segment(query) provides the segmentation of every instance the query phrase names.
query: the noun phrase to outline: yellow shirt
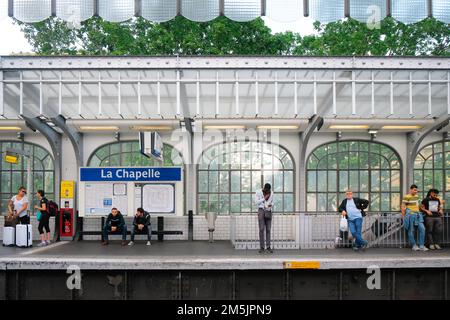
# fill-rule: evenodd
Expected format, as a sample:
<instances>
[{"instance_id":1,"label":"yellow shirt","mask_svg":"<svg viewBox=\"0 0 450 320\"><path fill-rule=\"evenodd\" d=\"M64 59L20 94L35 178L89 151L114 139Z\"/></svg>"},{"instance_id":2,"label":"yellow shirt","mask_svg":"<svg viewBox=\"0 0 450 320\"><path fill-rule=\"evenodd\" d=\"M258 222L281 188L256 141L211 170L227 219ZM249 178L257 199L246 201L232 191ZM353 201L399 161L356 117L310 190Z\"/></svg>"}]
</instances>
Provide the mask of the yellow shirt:
<instances>
[{"instance_id":1,"label":"yellow shirt","mask_svg":"<svg viewBox=\"0 0 450 320\"><path fill-rule=\"evenodd\" d=\"M406 194L408 195L405 195L402 202L406 207L408 209L412 212L410 213L416 213L420 211L419 206L419 196L418 194L414 196L410 194Z\"/></svg>"}]
</instances>

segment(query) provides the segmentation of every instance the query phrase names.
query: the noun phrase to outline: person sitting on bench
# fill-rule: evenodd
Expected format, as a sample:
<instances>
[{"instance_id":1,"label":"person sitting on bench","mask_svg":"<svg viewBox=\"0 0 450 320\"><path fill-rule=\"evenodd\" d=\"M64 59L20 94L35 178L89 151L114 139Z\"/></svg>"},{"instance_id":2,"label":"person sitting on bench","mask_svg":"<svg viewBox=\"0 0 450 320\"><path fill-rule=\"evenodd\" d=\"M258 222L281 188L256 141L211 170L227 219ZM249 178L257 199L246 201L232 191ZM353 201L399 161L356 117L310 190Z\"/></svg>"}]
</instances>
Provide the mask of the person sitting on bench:
<instances>
[{"instance_id":1,"label":"person sitting on bench","mask_svg":"<svg viewBox=\"0 0 450 320\"><path fill-rule=\"evenodd\" d=\"M108 236L109 233L118 234L116 233L122 234L122 246L126 245L127 228L123 217L121 213L116 208L112 208L111 212L108 216L106 220L105 224L103 228L103 240L102 245L109 245Z\"/></svg>"},{"instance_id":2,"label":"person sitting on bench","mask_svg":"<svg viewBox=\"0 0 450 320\"><path fill-rule=\"evenodd\" d=\"M128 245L130 246L134 245L134 242L135 234L147 234L147 238L148 240L146 245L149 246L151 245L151 235L152 231L151 228L150 215L147 211L146 213L143 208L138 208L136 213L134 217L132 230L131 233L131 240Z\"/></svg>"}]
</instances>

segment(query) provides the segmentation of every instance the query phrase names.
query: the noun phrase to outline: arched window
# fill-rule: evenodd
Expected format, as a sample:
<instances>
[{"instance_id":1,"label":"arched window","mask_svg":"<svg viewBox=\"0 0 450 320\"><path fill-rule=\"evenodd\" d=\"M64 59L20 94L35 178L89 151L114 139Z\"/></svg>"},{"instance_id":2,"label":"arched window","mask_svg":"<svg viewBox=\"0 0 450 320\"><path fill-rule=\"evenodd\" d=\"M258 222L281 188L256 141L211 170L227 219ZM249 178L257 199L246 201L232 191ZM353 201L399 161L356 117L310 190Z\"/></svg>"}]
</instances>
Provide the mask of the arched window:
<instances>
[{"instance_id":1,"label":"arched window","mask_svg":"<svg viewBox=\"0 0 450 320\"><path fill-rule=\"evenodd\" d=\"M116 142L105 145L97 149L90 157L88 163L88 167L105 167L128 166L134 167L145 166L162 166L155 159L144 156L140 152L140 148L139 141L122 141L120 142ZM182 166L183 162L181 154L170 145L164 144L163 149L163 166Z\"/></svg>"},{"instance_id":2,"label":"arched window","mask_svg":"<svg viewBox=\"0 0 450 320\"><path fill-rule=\"evenodd\" d=\"M248 213L257 211L254 201L254 195L256 191L261 189L265 183L270 183L274 192L274 212L292 212L294 208L294 179L295 173L293 159L287 150L277 145L264 142L247 142L233 142L216 145L209 148L203 152L198 168L198 179L197 183L198 199L198 209L199 213L210 211L221 214L238 213Z\"/></svg>"},{"instance_id":3,"label":"arched window","mask_svg":"<svg viewBox=\"0 0 450 320\"><path fill-rule=\"evenodd\" d=\"M31 155L33 159L32 168L32 176L33 186L32 190L27 190L27 195L29 199L29 210L33 210L33 206L37 203L33 193L40 189L45 191L47 199L54 199L54 188L55 184L54 175L54 161L50 153L41 147L30 143L14 141L0 141L0 145L2 153L0 164L0 171L1 175L0 184L0 192L1 196L0 211L4 215L7 211L8 202L13 195L17 194L18 188L21 186L27 187L27 177L28 157L20 157L18 164L12 164L4 162L4 154L8 148L18 149L28 151Z\"/></svg>"},{"instance_id":4,"label":"arched window","mask_svg":"<svg viewBox=\"0 0 450 320\"><path fill-rule=\"evenodd\" d=\"M401 187L401 162L396 152L389 147L380 143L364 141L340 141L326 144L316 148L308 158L307 167L307 212L335 212L340 202L345 196L345 190L349 189L353 191L355 197L360 197L370 200L369 210L373 212L382 212L396 211L400 209Z\"/></svg>"},{"instance_id":5,"label":"arched window","mask_svg":"<svg viewBox=\"0 0 450 320\"><path fill-rule=\"evenodd\" d=\"M448 204L450 201L450 141L441 141L429 145L421 149L415 160L414 171L414 183L418 186L424 198L429 189L434 188L438 189L440 192L440 196L444 198Z\"/></svg>"}]
</instances>

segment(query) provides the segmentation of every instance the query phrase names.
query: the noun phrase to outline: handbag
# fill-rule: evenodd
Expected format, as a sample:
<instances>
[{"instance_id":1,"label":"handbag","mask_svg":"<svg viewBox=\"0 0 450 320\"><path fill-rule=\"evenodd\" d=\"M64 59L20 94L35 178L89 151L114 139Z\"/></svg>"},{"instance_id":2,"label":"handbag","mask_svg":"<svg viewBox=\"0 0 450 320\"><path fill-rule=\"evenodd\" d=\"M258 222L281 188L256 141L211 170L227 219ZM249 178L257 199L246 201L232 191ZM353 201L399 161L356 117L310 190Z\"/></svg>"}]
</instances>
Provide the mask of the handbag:
<instances>
[{"instance_id":1,"label":"handbag","mask_svg":"<svg viewBox=\"0 0 450 320\"><path fill-rule=\"evenodd\" d=\"M39 211L36 216L37 221L40 221L42 216L42 213Z\"/></svg>"},{"instance_id":2,"label":"handbag","mask_svg":"<svg viewBox=\"0 0 450 320\"><path fill-rule=\"evenodd\" d=\"M340 231L345 232L349 231L348 230L348 222L346 218L345 217L341 217L340 224Z\"/></svg>"}]
</instances>

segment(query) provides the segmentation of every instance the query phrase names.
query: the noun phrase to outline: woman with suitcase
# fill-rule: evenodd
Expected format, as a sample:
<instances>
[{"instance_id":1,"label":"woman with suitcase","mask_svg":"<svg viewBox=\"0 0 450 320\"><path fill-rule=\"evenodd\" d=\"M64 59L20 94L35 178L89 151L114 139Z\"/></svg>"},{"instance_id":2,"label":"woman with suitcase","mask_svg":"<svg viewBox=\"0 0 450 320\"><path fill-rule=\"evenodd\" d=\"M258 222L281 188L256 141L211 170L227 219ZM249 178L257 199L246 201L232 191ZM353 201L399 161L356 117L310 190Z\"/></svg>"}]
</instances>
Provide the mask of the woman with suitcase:
<instances>
[{"instance_id":1,"label":"woman with suitcase","mask_svg":"<svg viewBox=\"0 0 450 320\"><path fill-rule=\"evenodd\" d=\"M17 195L13 196L9 202L8 208L10 215L14 215L14 217L18 218L20 224L22 224L26 225L30 224L30 219L27 212L28 206L28 199L26 195L26 188L22 186L22 187L19 188L18 193Z\"/></svg>"}]
</instances>

